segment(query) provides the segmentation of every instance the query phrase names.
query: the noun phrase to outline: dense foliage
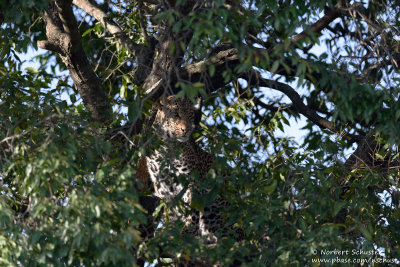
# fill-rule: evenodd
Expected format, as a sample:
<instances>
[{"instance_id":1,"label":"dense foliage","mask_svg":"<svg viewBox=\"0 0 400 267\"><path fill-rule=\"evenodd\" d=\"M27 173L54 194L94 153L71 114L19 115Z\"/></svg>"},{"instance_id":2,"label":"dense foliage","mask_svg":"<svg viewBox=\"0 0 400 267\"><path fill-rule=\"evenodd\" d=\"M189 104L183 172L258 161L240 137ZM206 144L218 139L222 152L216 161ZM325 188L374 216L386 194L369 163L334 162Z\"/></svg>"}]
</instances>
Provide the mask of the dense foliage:
<instances>
[{"instance_id":1,"label":"dense foliage","mask_svg":"<svg viewBox=\"0 0 400 267\"><path fill-rule=\"evenodd\" d=\"M152 263L161 265L203 259L210 264L256 266L319 265L316 260L382 261L394 265L400 261L400 203L399 182L400 104L399 100L400 28L398 1L279 1L267 0L233 1L161 0L117 1L58 0L54 1L13 0L0 3L0 266L131 266ZM201 95L203 117L194 135L203 149L216 155L215 165L203 181L195 175L181 181L184 185L196 178L199 187L208 189L207 196L195 195L191 205L154 200L152 186L136 179L135 172L140 157L159 146L145 122L153 103L165 92L188 97L194 101ZM225 228L218 232L218 245L209 246L202 238L180 233L184 223L161 219L169 206L177 205L188 214L202 208L221 195L231 203L224 211ZM299 144L285 132L297 120L305 120L304 139ZM19 58L25 53L36 56L25 62ZM349 255L337 255L332 251L349 251Z\"/></svg>"}]
</instances>

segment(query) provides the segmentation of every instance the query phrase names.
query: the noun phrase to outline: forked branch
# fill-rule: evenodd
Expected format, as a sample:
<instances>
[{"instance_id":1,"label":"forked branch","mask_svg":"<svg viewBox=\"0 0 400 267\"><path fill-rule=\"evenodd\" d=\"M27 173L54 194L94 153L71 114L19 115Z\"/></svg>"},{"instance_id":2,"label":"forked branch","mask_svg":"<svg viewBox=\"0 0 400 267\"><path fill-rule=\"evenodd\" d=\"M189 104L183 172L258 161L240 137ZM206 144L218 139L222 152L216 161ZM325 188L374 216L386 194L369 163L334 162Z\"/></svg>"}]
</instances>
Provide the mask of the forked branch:
<instances>
[{"instance_id":1,"label":"forked branch","mask_svg":"<svg viewBox=\"0 0 400 267\"><path fill-rule=\"evenodd\" d=\"M56 52L59 54L69 71L74 82L75 86L82 98L85 105L95 120L107 124L111 119L112 110L101 81L92 69L90 64L80 42L80 36L76 20L72 10L72 0L56 0L54 3L50 4L48 9L44 12L43 17L46 24L46 35L49 40L43 41L37 41L40 48Z\"/></svg>"}]
</instances>

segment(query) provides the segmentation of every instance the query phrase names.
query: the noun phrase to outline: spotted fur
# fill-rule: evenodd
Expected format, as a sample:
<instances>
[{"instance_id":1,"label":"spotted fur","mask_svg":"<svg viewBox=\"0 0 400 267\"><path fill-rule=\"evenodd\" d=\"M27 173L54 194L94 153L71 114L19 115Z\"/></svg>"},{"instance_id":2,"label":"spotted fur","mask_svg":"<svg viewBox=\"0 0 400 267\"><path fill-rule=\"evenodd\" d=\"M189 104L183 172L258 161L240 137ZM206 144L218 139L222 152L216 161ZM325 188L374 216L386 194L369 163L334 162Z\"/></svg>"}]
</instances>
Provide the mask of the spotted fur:
<instances>
[{"instance_id":1,"label":"spotted fur","mask_svg":"<svg viewBox=\"0 0 400 267\"><path fill-rule=\"evenodd\" d=\"M195 126L194 123L196 112L191 101L185 98L178 98L174 96L169 96L168 98L162 99L157 103L156 107L153 111L155 115L153 126L158 137L162 140L168 143L183 142L188 141L192 133Z\"/></svg>"},{"instance_id":2,"label":"spotted fur","mask_svg":"<svg viewBox=\"0 0 400 267\"><path fill-rule=\"evenodd\" d=\"M191 137L195 126L196 111L191 101L187 99L177 98L174 96L170 96L165 99L160 101L153 112L154 120L153 125L156 135L165 143L161 147L146 158L146 167L151 180L153 182L156 194L159 198L169 200L174 200L178 195L183 193L182 200L187 204L191 204L193 191L196 187L195 181L186 181L187 188L176 178L182 176L186 180L193 172L197 172L199 179L203 179L214 163L214 156L202 150ZM210 240L215 240L213 233L224 224L217 205L220 209L221 201L218 201L209 206L205 207L203 214L197 211L189 218L183 216L183 214L176 209L170 211L170 217L183 220L186 224L185 230L196 235L205 236Z\"/></svg>"}]
</instances>

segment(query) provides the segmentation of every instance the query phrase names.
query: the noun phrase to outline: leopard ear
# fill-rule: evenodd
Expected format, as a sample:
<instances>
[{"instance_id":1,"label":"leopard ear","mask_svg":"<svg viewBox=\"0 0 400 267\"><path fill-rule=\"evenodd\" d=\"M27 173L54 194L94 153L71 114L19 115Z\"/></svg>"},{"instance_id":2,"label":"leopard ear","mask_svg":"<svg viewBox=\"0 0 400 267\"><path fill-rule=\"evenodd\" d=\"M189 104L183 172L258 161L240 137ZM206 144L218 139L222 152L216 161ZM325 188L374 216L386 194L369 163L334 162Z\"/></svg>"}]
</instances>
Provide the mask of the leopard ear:
<instances>
[{"instance_id":1,"label":"leopard ear","mask_svg":"<svg viewBox=\"0 0 400 267\"><path fill-rule=\"evenodd\" d=\"M167 96L165 94L161 96L160 96L156 102L156 103L159 107L163 107L167 105L167 104L172 102L176 97L175 95L171 95Z\"/></svg>"},{"instance_id":2,"label":"leopard ear","mask_svg":"<svg viewBox=\"0 0 400 267\"><path fill-rule=\"evenodd\" d=\"M165 106L165 102L166 104L167 98L163 95L159 97L155 103L157 107L161 107Z\"/></svg>"}]
</instances>

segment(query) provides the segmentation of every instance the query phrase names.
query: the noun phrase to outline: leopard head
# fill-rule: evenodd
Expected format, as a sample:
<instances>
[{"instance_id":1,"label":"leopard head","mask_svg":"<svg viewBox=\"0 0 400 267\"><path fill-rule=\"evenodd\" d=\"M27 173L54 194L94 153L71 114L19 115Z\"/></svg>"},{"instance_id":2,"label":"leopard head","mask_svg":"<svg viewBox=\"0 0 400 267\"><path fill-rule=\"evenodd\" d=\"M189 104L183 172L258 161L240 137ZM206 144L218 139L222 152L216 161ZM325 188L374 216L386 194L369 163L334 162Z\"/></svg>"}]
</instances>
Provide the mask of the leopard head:
<instances>
[{"instance_id":1,"label":"leopard head","mask_svg":"<svg viewBox=\"0 0 400 267\"><path fill-rule=\"evenodd\" d=\"M166 141L175 141L184 142L188 141L193 131L195 124L196 111L192 103L189 99L185 98L178 98L175 96L168 96L167 98L163 98L158 101L156 108L156 113L153 125L155 129L157 135L161 140Z\"/></svg>"}]
</instances>

